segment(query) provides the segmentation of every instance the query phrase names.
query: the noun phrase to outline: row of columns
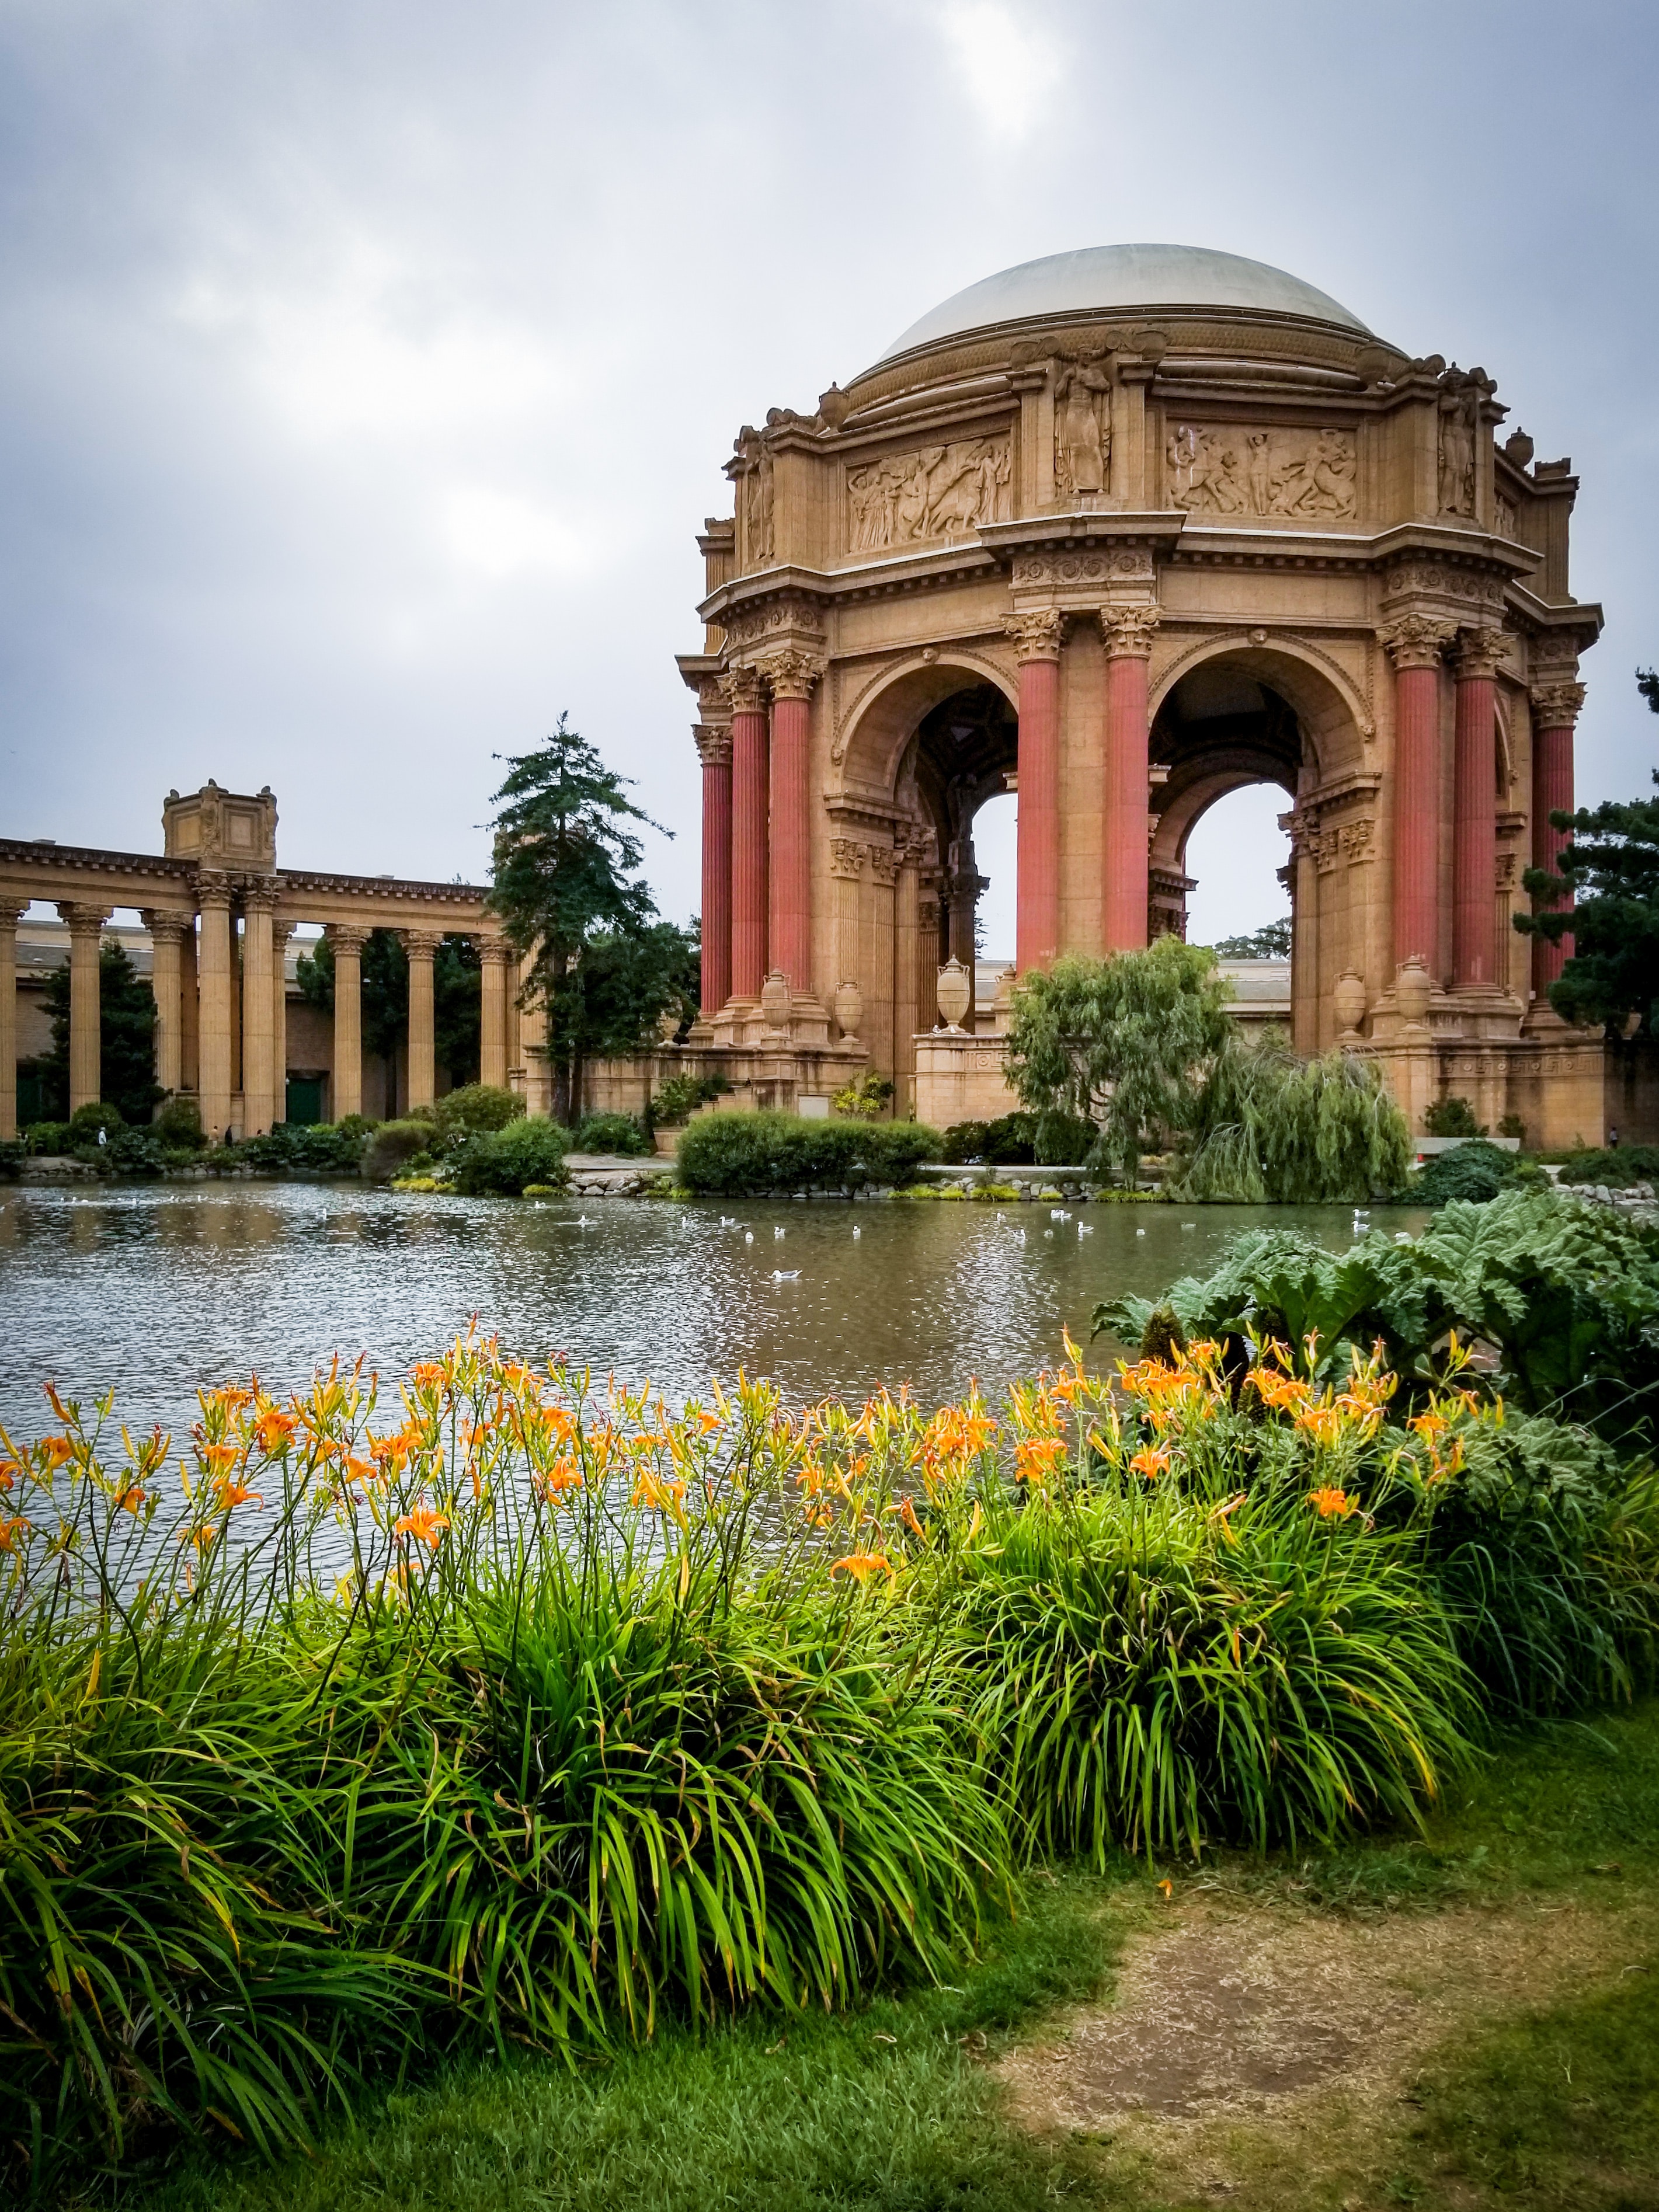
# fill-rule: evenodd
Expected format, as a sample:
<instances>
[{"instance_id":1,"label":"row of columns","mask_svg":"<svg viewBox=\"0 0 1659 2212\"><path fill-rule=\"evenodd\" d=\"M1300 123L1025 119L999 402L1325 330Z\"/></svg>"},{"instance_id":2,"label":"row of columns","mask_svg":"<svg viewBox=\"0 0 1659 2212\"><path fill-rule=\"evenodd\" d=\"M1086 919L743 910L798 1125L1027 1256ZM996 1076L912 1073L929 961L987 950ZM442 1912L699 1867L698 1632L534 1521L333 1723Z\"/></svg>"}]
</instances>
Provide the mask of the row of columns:
<instances>
[{"instance_id":1,"label":"row of columns","mask_svg":"<svg viewBox=\"0 0 1659 2212\"><path fill-rule=\"evenodd\" d=\"M1507 975L1493 894L1497 860L1497 672L1504 654L1504 635L1495 628L1467 629L1423 615L1408 613L1381 633L1395 666L1394 878L1394 966L1420 959L1437 982L1447 973L1454 991L1502 990ZM1573 806L1573 738L1584 690L1574 682L1534 686L1533 865L1552 870L1569 834L1552 828L1549 813ZM1442 671L1449 659L1455 679L1451 945L1442 942L1439 889ZM1569 935L1558 945L1534 939L1532 988L1542 999L1572 950Z\"/></svg>"},{"instance_id":2,"label":"row of columns","mask_svg":"<svg viewBox=\"0 0 1659 2212\"><path fill-rule=\"evenodd\" d=\"M186 909L141 908L153 948L151 986L156 1005L155 1079L166 1092L195 1091L205 1133L216 1141L231 1124L234 1097L242 1094L242 1134L261 1133L286 1119L287 1024L286 952L296 923L276 918L274 890L203 883L197 893L199 915ZM101 1072L100 947L113 908L99 902L61 902L57 908L70 934L69 1111L100 1100ZM362 1112L362 954L369 927L332 923L327 927L335 966L332 1106L335 1119ZM434 962L442 933L400 929L409 963L408 1105L430 1104L436 1097ZM516 990L514 950L503 937L479 937L481 966L480 1079L503 1088L509 1081L509 1011ZM16 926L26 908L15 902L0 907L0 1139L16 1135ZM242 914L241 961L235 960L235 909Z\"/></svg>"},{"instance_id":3,"label":"row of columns","mask_svg":"<svg viewBox=\"0 0 1659 2212\"><path fill-rule=\"evenodd\" d=\"M703 769L702 929L701 1010L711 1018L732 998L758 1000L767 973L781 969L797 993L812 987L810 697L824 664L812 654L790 647L729 675L725 689L732 709L729 730L704 725L698 732Z\"/></svg>"}]
</instances>

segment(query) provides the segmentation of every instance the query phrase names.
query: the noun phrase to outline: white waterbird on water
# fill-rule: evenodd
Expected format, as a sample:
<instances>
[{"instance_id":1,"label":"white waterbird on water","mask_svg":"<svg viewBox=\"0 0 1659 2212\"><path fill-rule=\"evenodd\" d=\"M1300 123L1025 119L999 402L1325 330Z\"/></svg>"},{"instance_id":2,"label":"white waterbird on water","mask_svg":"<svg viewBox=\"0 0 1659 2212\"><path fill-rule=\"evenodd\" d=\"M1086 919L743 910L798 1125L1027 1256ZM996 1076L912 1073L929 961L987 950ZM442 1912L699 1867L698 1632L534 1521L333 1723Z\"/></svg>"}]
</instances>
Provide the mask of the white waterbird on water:
<instances>
[{"instance_id":1,"label":"white waterbird on water","mask_svg":"<svg viewBox=\"0 0 1659 2212\"><path fill-rule=\"evenodd\" d=\"M579 1229L587 1229L597 1225L596 1222L589 1220L584 1214L578 1218L576 1226Z\"/></svg>"},{"instance_id":2,"label":"white waterbird on water","mask_svg":"<svg viewBox=\"0 0 1659 2212\"><path fill-rule=\"evenodd\" d=\"M800 1270L787 1271L773 1270L771 1279L775 1282L781 1282L799 1279Z\"/></svg>"},{"instance_id":3,"label":"white waterbird on water","mask_svg":"<svg viewBox=\"0 0 1659 2212\"><path fill-rule=\"evenodd\" d=\"M854 1225L851 1231L853 1240L857 1241L862 1237L862 1230L860 1226Z\"/></svg>"},{"instance_id":4,"label":"white waterbird on water","mask_svg":"<svg viewBox=\"0 0 1659 2212\"><path fill-rule=\"evenodd\" d=\"M722 1230L736 1227L740 1224L736 1217L726 1217L723 1215L719 1220L719 1226Z\"/></svg>"},{"instance_id":5,"label":"white waterbird on water","mask_svg":"<svg viewBox=\"0 0 1659 2212\"><path fill-rule=\"evenodd\" d=\"M746 1243L752 1244L755 1241L753 1232L750 1231L746 1232L745 1240Z\"/></svg>"},{"instance_id":6,"label":"white waterbird on water","mask_svg":"<svg viewBox=\"0 0 1659 2212\"><path fill-rule=\"evenodd\" d=\"M785 1237L786 1231L783 1226L775 1226L773 1232L774 1241L780 1241Z\"/></svg>"},{"instance_id":7,"label":"white waterbird on water","mask_svg":"<svg viewBox=\"0 0 1659 2212\"><path fill-rule=\"evenodd\" d=\"M1080 1238L1095 1232L1093 1225L1079 1223L1077 1226L1077 1234Z\"/></svg>"}]
</instances>

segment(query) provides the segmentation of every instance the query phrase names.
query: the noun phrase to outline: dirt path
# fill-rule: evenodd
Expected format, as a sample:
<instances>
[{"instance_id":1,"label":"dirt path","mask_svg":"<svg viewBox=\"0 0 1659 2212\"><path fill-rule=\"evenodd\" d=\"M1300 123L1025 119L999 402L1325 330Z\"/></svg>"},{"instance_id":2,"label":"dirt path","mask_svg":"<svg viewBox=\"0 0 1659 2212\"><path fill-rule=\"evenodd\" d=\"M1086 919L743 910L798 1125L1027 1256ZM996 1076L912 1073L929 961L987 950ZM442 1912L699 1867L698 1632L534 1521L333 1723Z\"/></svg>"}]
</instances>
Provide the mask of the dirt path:
<instances>
[{"instance_id":1,"label":"dirt path","mask_svg":"<svg viewBox=\"0 0 1659 2212\"><path fill-rule=\"evenodd\" d=\"M1015 2049L997 2063L1012 2118L1029 2129L1105 2137L1144 2163L1162 2190L1213 2201L1296 2203L1317 2167L1327 2184L1310 2201L1370 2205L1380 2160L1405 2121L1400 2105L1424 2054L1478 2021L1588 1990L1643 1955L1646 1912L1596 1910L1566 1902L1358 1917L1203 1898L1165 1907L1158 1923L1130 1939L1111 2002L1063 2015L1043 2040ZM1332 2198L1329 2186L1344 2182L1358 2193Z\"/></svg>"}]
</instances>

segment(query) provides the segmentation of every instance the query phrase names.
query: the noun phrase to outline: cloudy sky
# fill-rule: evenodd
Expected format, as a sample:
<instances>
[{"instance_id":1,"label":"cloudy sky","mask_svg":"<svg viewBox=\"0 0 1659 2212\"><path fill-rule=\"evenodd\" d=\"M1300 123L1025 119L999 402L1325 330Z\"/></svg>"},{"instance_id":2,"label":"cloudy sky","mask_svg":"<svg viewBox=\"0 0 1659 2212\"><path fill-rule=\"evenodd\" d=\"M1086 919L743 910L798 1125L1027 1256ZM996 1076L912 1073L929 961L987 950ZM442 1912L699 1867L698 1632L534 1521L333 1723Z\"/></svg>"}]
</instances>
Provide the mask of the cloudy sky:
<instances>
[{"instance_id":1,"label":"cloudy sky","mask_svg":"<svg viewBox=\"0 0 1659 2212\"><path fill-rule=\"evenodd\" d=\"M528 748L565 708L680 836L649 856L664 909L682 915L696 902L696 766L674 652L697 646L700 519L728 509L721 465L739 424L849 380L930 305L994 269L1107 240L1178 240L1240 252L1303 275L1405 349L1484 365L1544 458L1570 453L1585 480L1576 518L1576 588L1607 606L1579 745L1580 793L1590 799L1645 787L1659 725L1641 708L1631 670L1659 656L1659 416L1652 393L1659 307L1651 4L1399 0L1384 11L1285 0L1154 5L1061 0L0 0L0 833L153 848L168 786L274 787L286 865L477 877L498 753ZM1234 799L1194 836L1198 937L1264 921L1278 908L1273 795ZM993 940L1009 871L991 851Z\"/></svg>"}]
</instances>

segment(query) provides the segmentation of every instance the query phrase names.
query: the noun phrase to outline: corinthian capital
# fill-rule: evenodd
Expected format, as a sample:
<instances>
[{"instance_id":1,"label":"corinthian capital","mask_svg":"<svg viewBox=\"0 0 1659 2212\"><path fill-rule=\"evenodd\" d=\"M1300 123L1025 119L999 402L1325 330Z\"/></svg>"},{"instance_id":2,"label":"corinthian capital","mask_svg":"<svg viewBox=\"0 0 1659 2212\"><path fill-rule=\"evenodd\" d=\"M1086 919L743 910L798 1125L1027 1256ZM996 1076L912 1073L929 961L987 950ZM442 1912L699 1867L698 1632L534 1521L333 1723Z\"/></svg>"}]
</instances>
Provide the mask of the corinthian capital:
<instances>
[{"instance_id":1,"label":"corinthian capital","mask_svg":"<svg viewBox=\"0 0 1659 2212\"><path fill-rule=\"evenodd\" d=\"M1491 678L1503 663L1507 648L1503 631L1492 626L1460 631L1457 659L1457 674L1463 678Z\"/></svg>"},{"instance_id":2,"label":"corinthian capital","mask_svg":"<svg viewBox=\"0 0 1659 2212\"><path fill-rule=\"evenodd\" d=\"M1573 727L1587 696L1584 685L1573 681L1557 681L1534 683L1529 689L1534 720L1540 727Z\"/></svg>"},{"instance_id":3,"label":"corinthian capital","mask_svg":"<svg viewBox=\"0 0 1659 2212\"><path fill-rule=\"evenodd\" d=\"M336 957L359 957L371 933L368 927L353 924L332 922L326 925L326 934Z\"/></svg>"},{"instance_id":4,"label":"corinthian capital","mask_svg":"<svg viewBox=\"0 0 1659 2212\"><path fill-rule=\"evenodd\" d=\"M110 907L96 902L58 902L58 916L68 927L71 938L98 937L113 911Z\"/></svg>"},{"instance_id":5,"label":"corinthian capital","mask_svg":"<svg viewBox=\"0 0 1659 2212\"><path fill-rule=\"evenodd\" d=\"M1394 659L1396 668L1437 668L1457 634L1455 624L1412 612L1399 617L1378 629L1379 638Z\"/></svg>"},{"instance_id":6,"label":"corinthian capital","mask_svg":"<svg viewBox=\"0 0 1659 2212\"><path fill-rule=\"evenodd\" d=\"M808 700L814 685L825 673L826 664L823 658L791 647L763 658L759 666L771 686L775 700Z\"/></svg>"},{"instance_id":7,"label":"corinthian capital","mask_svg":"<svg viewBox=\"0 0 1659 2212\"><path fill-rule=\"evenodd\" d=\"M693 725L693 737L700 762L705 767L723 765L730 763L732 751L731 733L729 724L704 724Z\"/></svg>"},{"instance_id":8,"label":"corinthian capital","mask_svg":"<svg viewBox=\"0 0 1659 2212\"><path fill-rule=\"evenodd\" d=\"M1101 629L1108 658L1150 658L1161 617L1158 609L1146 605L1121 607L1104 606L1100 611Z\"/></svg>"},{"instance_id":9,"label":"corinthian capital","mask_svg":"<svg viewBox=\"0 0 1659 2212\"><path fill-rule=\"evenodd\" d=\"M765 709L765 690L759 671L747 666L737 666L728 670L721 680L723 692L734 713L763 713Z\"/></svg>"},{"instance_id":10,"label":"corinthian capital","mask_svg":"<svg viewBox=\"0 0 1659 2212\"><path fill-rule=\"evenodd\" d=\"M1050 608L1022 612L1007 619L1003 626L1006 633L1015 642L1016 660L1022 664L1034 660L1058 659L1061 650L1066 618L1063 610Z\"/></svg>"}]
</instances>

